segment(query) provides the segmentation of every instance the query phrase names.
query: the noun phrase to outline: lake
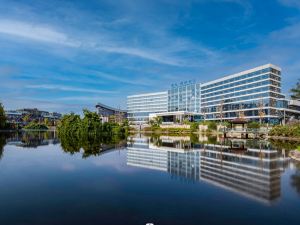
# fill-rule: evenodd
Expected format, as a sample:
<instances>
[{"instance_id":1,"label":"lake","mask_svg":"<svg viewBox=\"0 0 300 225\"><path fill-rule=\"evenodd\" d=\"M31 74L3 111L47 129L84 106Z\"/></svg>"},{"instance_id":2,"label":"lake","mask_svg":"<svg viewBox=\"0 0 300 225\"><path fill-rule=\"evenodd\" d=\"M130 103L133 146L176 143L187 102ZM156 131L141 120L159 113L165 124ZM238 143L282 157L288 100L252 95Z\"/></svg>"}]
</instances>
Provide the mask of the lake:
<instances>
[{"instance_id":1,"label":"lake","mask_svg":"<svg viewBox=\"0 0 300 225\"><path fill-rule=\"evenodd\" d=\"M300 224L300 164L288 158L289 147L295 143L271 143L265 140L244 140L202 136L160 136L148 137L141 135L131 136L124 140L115 140L111 143L107 142L90 143L79 145L61 144L56 133L52 132L20 133L0 134L0 224L7 225L54 225L133 224L197 224L219 225L224 224L249 224L296 225Z\"/></svg>"}]
</instances>

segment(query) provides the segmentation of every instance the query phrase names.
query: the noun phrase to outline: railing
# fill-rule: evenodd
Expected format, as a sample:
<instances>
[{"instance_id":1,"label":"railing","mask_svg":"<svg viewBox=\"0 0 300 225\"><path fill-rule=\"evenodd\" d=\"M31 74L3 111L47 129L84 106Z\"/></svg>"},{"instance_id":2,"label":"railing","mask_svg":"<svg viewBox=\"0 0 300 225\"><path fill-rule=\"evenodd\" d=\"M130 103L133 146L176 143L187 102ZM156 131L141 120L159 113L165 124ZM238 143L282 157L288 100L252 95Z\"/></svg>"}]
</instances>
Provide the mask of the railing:
<instances>
[{"instance_id":1,"label":"railing","mask_svg":"<svg viewBox=\"0 0 300 225\"><path fill-rule=\"evenodd\" d=\"M220 127L219 132L231 132L248 133L269 133L267 132L271 129L269 128L221 128Z\"/></svg>"}]
</instances>

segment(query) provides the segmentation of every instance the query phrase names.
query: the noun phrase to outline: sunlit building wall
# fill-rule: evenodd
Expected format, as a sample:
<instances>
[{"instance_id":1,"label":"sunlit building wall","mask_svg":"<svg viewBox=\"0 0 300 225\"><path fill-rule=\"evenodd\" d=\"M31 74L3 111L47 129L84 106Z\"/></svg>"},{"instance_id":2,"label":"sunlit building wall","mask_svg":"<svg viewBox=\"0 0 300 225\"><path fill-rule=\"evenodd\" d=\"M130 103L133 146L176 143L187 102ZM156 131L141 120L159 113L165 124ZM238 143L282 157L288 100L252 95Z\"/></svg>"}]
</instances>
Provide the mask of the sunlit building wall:
<instances>
[{"instance_id":1,"label":"sunlit building wall","mask_svg":"<svg viewBox=\"0 0 300 225\"><path fill-rule=\"evenodd\" d=\"M271 64L267 64L262 66L231 75L201 84L201 111L204 115L205 119L210 120L233 119L239 117L248 118L254 120L263 120L266 122L277 122L278 118L278 109L285 108L287 107L287 102L284 95L281 92L281 69L278 67Z\"/></svg>"},{"instance_id":2,"label":"sunlit building wall","mask_svg":"<svg viewBox=\"0 0 300 225\"><path fill-rule=\"evenodd\" d=\"M172 84L170 89L166 92L160 92L129 96L127 97L128 119L134 123L139 124L149 122L149 113L159 113L158 115L162 117L168 117L172 113L179 113L195 115L206 120L231 120L239 117L259 121L273 123L277 123L288 118L300 118L300 111L295 108L288 107L288 101L282 93L281 88L281 68L271 64L267 64L204 83L198 83L191 81L182 82L178 84Z\"/></svg>"},{"instance_id":3,"label":"sunlit building wall","mask_svg":"<svg viewBox=\"0 0 300 225\"><path fill-rule=\"evenodd\" d=\"M164 112L168 111L168 92L164 91L166 92L158 92L145 94L133 95L127 97L127 107L128 119L130 123L135 124L143 124L148 122L149 118L149 114L152 113Z\"/></svg>"}]
</instances>

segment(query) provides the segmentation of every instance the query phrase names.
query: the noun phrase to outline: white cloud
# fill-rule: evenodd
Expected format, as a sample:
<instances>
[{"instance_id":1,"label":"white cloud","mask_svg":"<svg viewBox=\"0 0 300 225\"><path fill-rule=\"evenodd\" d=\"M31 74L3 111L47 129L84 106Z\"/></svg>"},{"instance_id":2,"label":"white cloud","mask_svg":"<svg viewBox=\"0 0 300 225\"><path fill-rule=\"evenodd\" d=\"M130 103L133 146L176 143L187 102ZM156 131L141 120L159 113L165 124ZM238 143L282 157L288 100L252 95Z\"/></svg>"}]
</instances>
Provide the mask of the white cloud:
<instances>
[{"instance_id":1,"label":"white cloud","mask_svg":"<svg viewBox=\"0 0 300 225\"><path fill-rule=\"evenodd\" d=\"M54 90L65 91L82 92L94 93L103 94L111 94L118 93L117 91L99 90L100 89L81 88L73 87L62 85L53 85L44 84L40 85L29 85L25 86L26 88L35 89L41 89Z\"/></svg>"},{"instance_id":2,"label":"white cloud","mask_svg":"<svg viewBox=\"0 0 300 225\"><path fill-rule=\"evenodd\" d=\"M300 10L300 1L298 0L279 0L280 3L286 6L299 8Z\"/></svg>"},{"instance_id":3,"label":"white cloud","mask_svg":"<svg viewBox=\"0 0 300 225\"><path fill-rule=\"evenodd\" d=\"M51 43L60 44L73 47L77 47L81 44L80 43L70 39L67 35L61 32L59 32L52 28L42 25L30 23L28 23L12 20L0 20L0 33L19 37L38 41Z\"/></svg>"},{"instance_id":4,"label":"white cloud","mask_svg":"<svg viewBox=\"0 0 300 225\"><path fill-rule=\"evenodd\" d=\"M189 42L175 38L163 32L161 33L157 31L148 34L152 36L152 41L146 45L143 43L136 44L135 42L131 43L131 38L123 39L125 38L115 39L118 34L110 32L110 30L101 28L98 33L88 34L83 33L77 30L73 30L73 34L59 31L63 29L48 25L30 22L26 22L15 20L0 20L0 34L7 35L24 39L45 43L61 45L99 54L104 53L126 55L152 61L157 63L174 66L191 66L192 63L190 59L180 56L181 51L190 52L196 52L206 59L216 56L216 52L202 46L193 44ZM45 48L47 51L52 49Z\"/></svg>"}]
</instances>

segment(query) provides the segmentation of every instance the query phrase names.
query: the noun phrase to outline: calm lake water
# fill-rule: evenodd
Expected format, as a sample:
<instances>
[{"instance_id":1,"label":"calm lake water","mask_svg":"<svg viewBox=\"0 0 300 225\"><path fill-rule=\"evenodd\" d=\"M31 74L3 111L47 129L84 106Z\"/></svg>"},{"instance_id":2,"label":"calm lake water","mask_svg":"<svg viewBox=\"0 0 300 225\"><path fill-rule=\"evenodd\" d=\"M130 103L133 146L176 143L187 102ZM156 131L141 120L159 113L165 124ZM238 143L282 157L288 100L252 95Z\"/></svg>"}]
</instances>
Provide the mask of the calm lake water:
<instances>
[{"instance_id":1,"label":"calm lake water","mask_svg":"<svg viewBox=\"0 0 300 225\"><path fill-rule=\"evenodd\" d=\"M216 137L197 136L189 137L145 137L137 135L126 140L116 140L112 143L89 143L80 148L60 143L55 133L24 133L6 135L0 132L0 224L7 225L49 225L60 225L127 224L144 224L148 223L161 224L207 224L211 225L230 224L258 224L287 225L300 224L300 165L288 158L288 153L295 143L276 144L265 141L223 140Z\"/></svg>"}]
</instances>

